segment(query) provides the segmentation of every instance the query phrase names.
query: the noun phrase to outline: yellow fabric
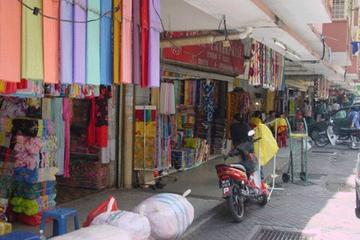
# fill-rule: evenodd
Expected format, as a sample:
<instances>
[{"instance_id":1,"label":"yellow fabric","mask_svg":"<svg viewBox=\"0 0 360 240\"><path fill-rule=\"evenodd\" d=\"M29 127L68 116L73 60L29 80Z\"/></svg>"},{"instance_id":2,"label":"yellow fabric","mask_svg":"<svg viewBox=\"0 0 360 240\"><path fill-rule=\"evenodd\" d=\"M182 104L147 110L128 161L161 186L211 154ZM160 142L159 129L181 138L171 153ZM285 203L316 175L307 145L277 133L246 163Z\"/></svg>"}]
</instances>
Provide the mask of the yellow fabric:
<instances>
[{"instance_id":1,"label":"yellow fabric","mask_svg":"<svg viewBox=\"0 0 360 240\"><path fill-rule=\"evenodd\" d=\"M118 11L114 13L113 24L113 76L113 80L115 84L119 84L121 83L120 76L120 61L121 61L120 57L121 45L120 47L121 41L121 11ZM120 6L121 6L121 0L113 0L113 7Z\"/></svg>"},{"instance_id":2,"label":"yellow fabric","mask_svg":"<svg viewBox=\"0 0 360 240\"><path fill-rule=\"evenodd\" d=\"M156 106L159 107L160 103L160 88L152 88L151 91L151 104Z\"/></svg>"},{"instance_id":3,"label":"yellow fabric","mask_svg":"<svg viewBox=\"0 0 360 240\"><path fill-rule=\"evenodd\" d=\"M0 93L1 93L5 92L6 88L6 82L1 80L0 81Z\"/></svg>"},{"instance_id":4,"label":"yellow fabric","mask_svg":"<svg viewBox=\"0 0 360 240\"><path fill-rule=\"evenodd\" d=\"M276 118L276 119L269 123L268 125L273 128L276 126L279 128L280 127L287 127L287 123L285 119L283 118Z\"/></svg>"},{"instance_id":5,"label":"yellow fabric","mask_svg":"<svg viewBox=\"0 0 360 240\"><path fill-rule=\"evenodd\" d=\"M267 164L276 154L278 150L279 149L275 138L274 138L272 133L270 129L264 124L259 124L255 129L255 134L253 138L254 139L261 139L254 143L254 149L256 157L259 159L261 166L263 166Z\"/></svg>"},{"instance_id":6,"label":"yellow fabric","mask_svg":"<svg viewBox=\"0 0 360 240\"><path fill-rule=\"evenodd\" d=\"M267 94L267 96L265 108L266 108L266 112L269 112L274 110L274 104L275 96L275 92L269 91L268 89Z\"/></svg>"},{"instance_id":7,"label":"yellow fabric","mask_svg":"<svg viewBox=\"0 0 360 240\"><path fill-rule=\"evenodd\" d=\"M262 123L261 119L257 117L252 117L250 121L250 125L257 126Z\"/></svg>"},{"instance_id":8,"label":"yellow fabric","mask_svg":"<svg viewBox=\"0 0 360 240\"><path fill-rule=\"evenodd\" d=\"M302 133L291 133L290 137L295 138L305 138L307 135L308 134Z\"/></svg>"},{"instance_id":9,"label":"yellow fabric","mask_svg":"<svg viewBox=\"0 0 360 240\"><path fill-rule=\"evenodd\" d=\"M29 79L40 80L44 80L43 67L43 33L42 16L35 16L30 10L23 6L22 13L22 78ZM37 1L29 0L23 0L24 4L42 9L42 0Z\"/></svg>"}]
</instances>

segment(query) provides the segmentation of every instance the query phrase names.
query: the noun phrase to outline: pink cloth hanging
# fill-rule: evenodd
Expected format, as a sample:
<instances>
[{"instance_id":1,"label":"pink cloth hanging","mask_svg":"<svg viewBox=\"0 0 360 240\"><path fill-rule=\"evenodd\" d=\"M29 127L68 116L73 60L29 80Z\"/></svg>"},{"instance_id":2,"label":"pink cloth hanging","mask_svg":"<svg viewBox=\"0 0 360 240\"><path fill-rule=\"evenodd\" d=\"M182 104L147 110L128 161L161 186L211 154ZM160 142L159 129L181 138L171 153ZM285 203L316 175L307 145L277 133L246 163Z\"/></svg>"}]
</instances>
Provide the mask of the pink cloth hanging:
<instances>
[{"instance_id":1,"label":"pink cloth hanging","mask_svg":"<svg viewBox=\"0 0 360 240\"><path fill-rule=\"evenodd\" d=\"M20 82L21 76L21 18L22 10L21 5L18 1L0 0L0 57L1 61L0 68L0 80L8 82Z\"/></svg>"},{"instance_id":2,"label":"pink cloth hanging","mask_svg":"<svg viewBox=\"0 0 360 240\"><path fill-rule=\"evenodd\" d=\"M160 0L149 0L149 38L148 47L149 51L148 58L148 87L160 87L160 41L161 23L158 14L160 14Z\"/></svg>"},{"instance_id":3,"label":"pink cloth hanging","mask_svg":"<svg viewBox=\"0 0 360 240\"><path fill-rule=\"evenodd\" d=\"M141 18L141 87L148 87L149 80L148 76L149 44L149 0L141 0L140 4Z\"/></svg>"},{"instance_id":4,"label":"pink cloth hanging","mask_svg":"<svg viewBox=\"0 0 360 240\"><path fill-rule=\"evenodd\" d=\"M44 59L44 83L59 83L59 28L60 26L59 21L55 21L47 18L43 18L43 25L44 31L43 29ZM43 10L44 14L55 17L55 18L59 18L60 11L59 13L60 4L59 0L54 0L50 1L43 1Z\"/></svg>"},{"instance_id":5,"label":"pink cloth hanging","mask_svg":"<svg viewBox=\"0 0 360 240\"><path fill-rule=\"evenodd\" d=\"M133 62L132 55L132 0L123 0L122 3L122 15L121 38L121 51L120 74L120 78L122 83L132 83L132 60Z\"/></svg>"},{"instance_id":6,"label":"pink cloth hanging","mask_svg":"<svg viewBox=\"0 0 360 240\"><path fill-rule=\"evenodd\" d=\"M71 100L67 98L63 98L63 109L64 129L64 134L65 138L64 143L64 177L70 177L70 128L72 116L72 109Z\"/></svg>"}]
</instances>

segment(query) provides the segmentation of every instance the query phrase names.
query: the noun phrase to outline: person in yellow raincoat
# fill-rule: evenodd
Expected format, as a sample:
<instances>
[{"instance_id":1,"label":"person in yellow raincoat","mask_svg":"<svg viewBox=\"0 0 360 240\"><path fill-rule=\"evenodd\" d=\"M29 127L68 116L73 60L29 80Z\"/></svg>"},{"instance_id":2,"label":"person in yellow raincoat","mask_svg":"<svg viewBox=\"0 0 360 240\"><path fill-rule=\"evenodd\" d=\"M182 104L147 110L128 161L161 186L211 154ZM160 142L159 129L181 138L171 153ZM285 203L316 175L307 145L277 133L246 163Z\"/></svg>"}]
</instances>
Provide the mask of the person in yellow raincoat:
<instances>
[{"instance_id":1,"label":"person in yellow raincoat","mask_svg":"<svg viewBox=\"0 0 360 240\"><path fill-rule=\"evenodd\" d=\"M287 143L287 134L288 128L286 120L282 114L277 113L276 116L275 120L274 120L267 124L271 129L272 127L274 134L276 131L277 135L277 140L276 138L279 147L286 147ZM276 130L275 132L275 128L277 128Z\"/></svg>"},{"instance_id":2,"label":"person in yellow raincoat","mask_svg":"<svg viewBox=\"0 0 360 240\"><path fill-rule=\"evenodd\" d=\"M279 149L276 141L270 129L264 124L261 123L257 125L257 127L253 130L255 130L255 134L252 139L256 140L258 140L254 142L254 152L261 166L265 166L276 154L278 150Z\"/></svg>"}]
</instances>

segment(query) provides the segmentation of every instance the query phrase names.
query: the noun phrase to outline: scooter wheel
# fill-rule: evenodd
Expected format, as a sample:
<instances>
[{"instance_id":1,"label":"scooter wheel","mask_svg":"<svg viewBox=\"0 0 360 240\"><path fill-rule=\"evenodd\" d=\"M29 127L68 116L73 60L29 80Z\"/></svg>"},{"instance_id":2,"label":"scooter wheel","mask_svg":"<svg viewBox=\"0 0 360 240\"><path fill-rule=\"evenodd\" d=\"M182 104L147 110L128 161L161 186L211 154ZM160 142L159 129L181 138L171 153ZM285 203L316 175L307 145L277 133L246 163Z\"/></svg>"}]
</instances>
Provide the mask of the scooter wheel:
<instances>
[{"instance_id":1,"label":"scooter wheel","mask_svg":"<svg viewBox=\"0 0 360 240\"><path fill-rule=\"evenodd\" d=\"M259 197L258 202L258 204L261 206L265 206L268 202L268 195L265 193L264 193Z\"/></svg>"},{"instance_id":2,"label":"scooter wheel","mask_svg":"<svg viewBox=\"0 0 360 240\"><path fill-rule=\"evenodd\" d=\"M282 179L284 183L286 183L290 181L290 175L286 173L285 172L282 176Z\"/></svg>"}]
</instances>

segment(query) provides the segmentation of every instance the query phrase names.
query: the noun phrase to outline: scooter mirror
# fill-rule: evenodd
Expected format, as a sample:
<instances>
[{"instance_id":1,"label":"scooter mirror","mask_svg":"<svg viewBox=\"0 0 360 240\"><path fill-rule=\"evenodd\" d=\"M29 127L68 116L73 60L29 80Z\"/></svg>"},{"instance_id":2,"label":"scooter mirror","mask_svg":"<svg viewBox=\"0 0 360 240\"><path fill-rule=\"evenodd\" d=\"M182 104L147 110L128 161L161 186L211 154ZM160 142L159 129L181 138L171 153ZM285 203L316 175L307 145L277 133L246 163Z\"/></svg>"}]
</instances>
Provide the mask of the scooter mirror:
<instances>
[{"instance_id":1,"label":"scooter mirror","mask_svg":"<svg viewBox=\"0 0 360 240\"><path fill-rule=\"evenodd\" d=\"M254 130L250 130L248 133L248 136L251 137L255 135L255 131Z\"/></svg>"}]
</instances>

